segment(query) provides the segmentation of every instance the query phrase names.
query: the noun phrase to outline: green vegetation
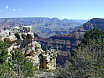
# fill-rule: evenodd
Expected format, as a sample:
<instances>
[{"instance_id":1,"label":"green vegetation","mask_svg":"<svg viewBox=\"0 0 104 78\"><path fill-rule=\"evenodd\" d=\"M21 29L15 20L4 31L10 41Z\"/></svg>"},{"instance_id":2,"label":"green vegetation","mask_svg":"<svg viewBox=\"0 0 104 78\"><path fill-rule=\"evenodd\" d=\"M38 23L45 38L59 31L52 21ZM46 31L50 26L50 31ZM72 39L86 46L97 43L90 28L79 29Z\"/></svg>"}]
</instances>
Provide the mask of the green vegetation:
<instances>
[{"instance_id":1,"label":"green vegetation","mask_svg":"<svg viewBox=\"0 0 104 78\"><path fill-rule=\"evenodd\" d=\"M0 41L0 64L5 62L8 56L8 50L7 43Z\"/></svg>"},{"instance_id":2,"label":"green vegetation","mask_svg":"<svg viewBox=\"0 0 104 78\"><path fill-rule=\"evenodd\" d=\"M71 56L71 60L65 64L65 66L63 69L62 67L58 68L59 72L58 70L57 73L58 77L65 78L99 78L97 77L102 78L104 77L104 32L98 29L94 29L96 28L93 29L89 31L84 34L84 39L82 39L82 41L80 45L75 49L73 51Z\"/></svg>"},{"instance_id":3,"label":"green vegetation","mask_svg":"<svg viewBox=\"0 0 104 78\"><path fill-rule=\"evenodd\" d=\"M15 77L15 73L11 68L11 67L8 62L6 62L1 64L0 65L0 78L12 77L15 78L16 76Z\"/></svg>"},{"instance_id":4,"label":"green vegetation","mask_svg":"<svg viewBox=\"0 0 104 78\"><path fill-rule=\"evenodd\" d=\"M12 77L13 78L23 78L32 77L34 74L35 69L36 71L36 67L33 66L33 64L30 59L25 58L24 55L19 51L21 50L16 49L11 52L11 55L8 59L8 50L7 43L0 41L0 78Z\"/></svg>"},{"instance_id":5,"label":"green vegetation","mask_svg":"<svg viewBox=\"0 0 104 78\"><path fill-rule=\"evenodd\" d=\"M30 77L34 75L34 71L33 73L34 69L33 71L33 65L30 59L25 58L23 54L17 49L16 49L10 54L12 54L12 58L11 56L12 60L10 61L12 65L11 64L13 71L15 71L17 73L20 78L22 77L22 76L26 78L26 77Z\"/></svg>"},{"instance_id":6,"label":"green vegetation","mask_svg":"<svg viewBox=\"0 0 104 78\"><path fill-rule=\"evenodd\" d=\"M6 62L8 57L8 50L7 43L5 42L0 41L0 78L4 78L11 75L12 74L12 70L11 70L8 62Z\"/></svg>"}]
</instances>

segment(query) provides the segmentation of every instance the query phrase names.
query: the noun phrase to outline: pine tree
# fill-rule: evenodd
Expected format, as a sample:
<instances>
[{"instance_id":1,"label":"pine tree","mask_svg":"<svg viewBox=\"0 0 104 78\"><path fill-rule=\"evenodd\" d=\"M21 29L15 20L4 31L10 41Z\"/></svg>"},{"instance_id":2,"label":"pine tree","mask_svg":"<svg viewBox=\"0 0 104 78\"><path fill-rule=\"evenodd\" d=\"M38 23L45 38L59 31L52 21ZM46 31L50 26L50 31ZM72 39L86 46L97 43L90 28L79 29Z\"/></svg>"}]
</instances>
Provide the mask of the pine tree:
<instances>
[{"instance_id":1,"label":"pine tree","mask_svg":"<svg viewBox=\"0 0 104 78\"><path fill-rule=\"evenodd\" d=\"M13 70L17 73L19 78L23 77L28 78L26 77L30 77L34 75L34 68L33 70L34 67L32 62L30 62L32 61L24 57L24 55L19 51L21 50L15 49L12 53L12 58L11 56L12 60L10 61L12 65L11 65Z\"/></svg>"},{"instance_id":2,"label":"pine tree","mask_svg":"<svg viewBox=\"0 0 104 78\"><path fill-rule=\"evenodd\" d=\"M8 44L6 42L0 41L0 78L6 78L8 75L9 77L13 76L13 72L10 67L10 66L7 60L8 58L8 45L7 47Z\"/></svg>"},{"instance_id":3,"label":"pine tree","mask_svg":"<svg viewBox=\"0 0 104 78\"><path fill-rule=\"evenodd\" d=\"M8 50L7 43L2 41L0 41L0 64L4 63L7 59L8 55Z\"/></svg>"}]
</instances>

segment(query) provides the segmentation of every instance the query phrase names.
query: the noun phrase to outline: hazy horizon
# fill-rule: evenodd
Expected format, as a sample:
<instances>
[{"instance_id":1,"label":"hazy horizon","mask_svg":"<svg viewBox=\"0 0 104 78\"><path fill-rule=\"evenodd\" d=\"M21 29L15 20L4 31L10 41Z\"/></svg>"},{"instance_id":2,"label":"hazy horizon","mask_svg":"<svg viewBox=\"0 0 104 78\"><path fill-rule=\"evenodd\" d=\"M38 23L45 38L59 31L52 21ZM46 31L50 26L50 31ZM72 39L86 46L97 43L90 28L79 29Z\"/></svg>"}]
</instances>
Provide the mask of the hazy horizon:
<instances>
[{"instance_id":1,"label":"hazy horizon","mask_svg":"<svg viewBox=\"0 0 104 78\"><path fill-rule=\"evenodd\" d=\"M5 18L50 18L51 19L56 18L62 20L66 20L64 19L71 20L91 20L89 19L79 19L75 18L77 19L69 18L61 18L63 19L56 17L0 17L0 19ZM92 19L92 18L91 17L91 19Z\"/></svg>"}]
</instances>

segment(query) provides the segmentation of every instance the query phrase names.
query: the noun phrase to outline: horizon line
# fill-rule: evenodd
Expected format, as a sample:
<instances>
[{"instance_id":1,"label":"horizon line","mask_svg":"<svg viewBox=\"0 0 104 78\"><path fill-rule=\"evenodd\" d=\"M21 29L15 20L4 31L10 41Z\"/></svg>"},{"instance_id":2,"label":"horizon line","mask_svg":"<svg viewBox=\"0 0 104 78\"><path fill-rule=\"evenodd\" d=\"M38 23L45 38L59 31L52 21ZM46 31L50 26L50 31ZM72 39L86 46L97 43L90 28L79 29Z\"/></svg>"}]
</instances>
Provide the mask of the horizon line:
<instances>
[{"instance_id":1,"label":"horizon line","mask_svg":"<svg viewBox=\"0 0 104 78\"><path fill-rule=\"evenodd\" d=\"M83 18L59 18L59 17L44 17L44 16L43 17L42 16L39 16L39 17L38 16L37 17L36 16L33 16L33 17L32 16L24 16L24 17L0 17L0 19L5 19L5 18L50 18L51 20L52 18L60 19L60 20L68 19L68 20L90 20L90 19L93 19L93 18L83 19ZM95 17L94 18L95 18Z\"/></svg>"},{"instance_id":2,"label":"horizon line","mask_svg":"<svg viewBox=\"0 0 104 78\"><path fill-rule=\"evenodd\" d=\"M95 18L99 18L104 19L104 17L94 17L86 19L82 18L63 18L55 17L51 17L39 16L40 17L36 16L31 17L33 16L25 16L23 17L0 17L0 19L2 19L9 18L7 19L14 18L48 18L52 19L55 18L61 20L66 20L64 19L71 20L89 20Z\"/></svg>"}]
</instances>

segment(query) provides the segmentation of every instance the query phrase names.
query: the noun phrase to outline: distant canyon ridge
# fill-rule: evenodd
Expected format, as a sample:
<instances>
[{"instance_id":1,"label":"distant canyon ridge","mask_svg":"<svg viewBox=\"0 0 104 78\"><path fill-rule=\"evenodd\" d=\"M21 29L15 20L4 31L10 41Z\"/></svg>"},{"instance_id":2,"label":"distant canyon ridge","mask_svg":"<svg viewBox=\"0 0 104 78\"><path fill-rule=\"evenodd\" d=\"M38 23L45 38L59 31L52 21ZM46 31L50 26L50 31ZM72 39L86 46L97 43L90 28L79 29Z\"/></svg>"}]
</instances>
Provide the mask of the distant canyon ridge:
<instances>
[{"instance_id":1,"label":"distant canyon ridge","mask_svg":"<svg viewBox=\"0 0 104 78\"><path fill-rule=\"evenodd\" d=\"M32 31L37 34L41 37L48 38L51 36L60 35L67 34L71 32L75 29L82 25L84 23L88 21L86 20L82 20L78 19L80 20L70 19L65 19L61 20L57 18L52 18L38 17L30 17L26 18L0 18L0 27L12 26L10 27L15 26L30 25L32 25L33 29L32 27L33 30Z\"/></svg>"}]
</instances>

